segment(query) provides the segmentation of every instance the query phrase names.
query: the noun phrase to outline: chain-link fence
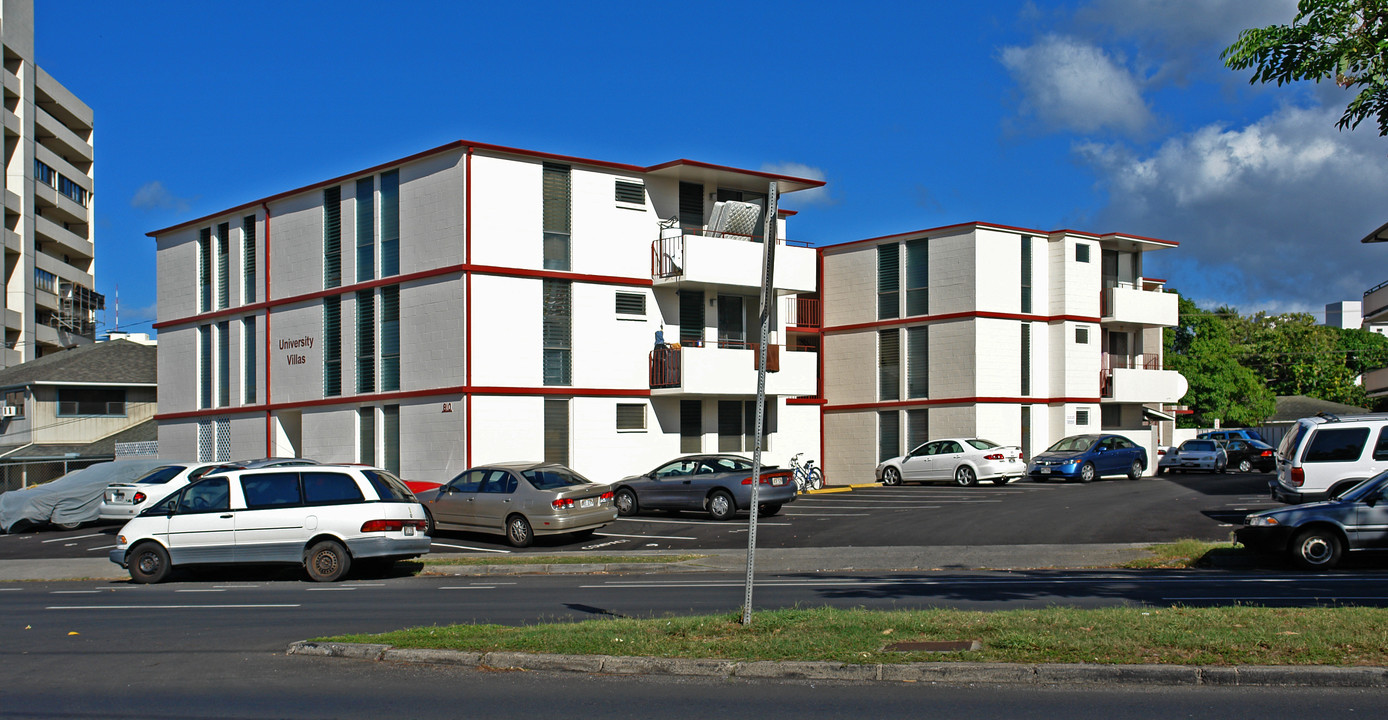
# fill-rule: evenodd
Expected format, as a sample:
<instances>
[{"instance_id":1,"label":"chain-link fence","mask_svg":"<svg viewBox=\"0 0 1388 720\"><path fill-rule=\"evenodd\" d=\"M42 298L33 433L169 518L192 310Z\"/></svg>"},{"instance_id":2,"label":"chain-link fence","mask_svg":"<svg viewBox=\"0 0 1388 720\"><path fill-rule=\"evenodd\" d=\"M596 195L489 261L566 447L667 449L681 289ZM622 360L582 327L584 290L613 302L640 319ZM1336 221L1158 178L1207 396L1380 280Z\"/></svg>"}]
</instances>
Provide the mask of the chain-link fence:
<instances>
[{"instance_id":1,"label":"chain-link fence","mask_svg":"<svg viewBox=\"0 0 1388 720\"><path fill-rule=\"evenodd\" d=\"M28 462L10 462L0 463L0 492L20 489L49 482L63 476L69 472L85 468L97 463L108 461L109 458L76 458L71 460Z\"/></svg>"}]
</instances>

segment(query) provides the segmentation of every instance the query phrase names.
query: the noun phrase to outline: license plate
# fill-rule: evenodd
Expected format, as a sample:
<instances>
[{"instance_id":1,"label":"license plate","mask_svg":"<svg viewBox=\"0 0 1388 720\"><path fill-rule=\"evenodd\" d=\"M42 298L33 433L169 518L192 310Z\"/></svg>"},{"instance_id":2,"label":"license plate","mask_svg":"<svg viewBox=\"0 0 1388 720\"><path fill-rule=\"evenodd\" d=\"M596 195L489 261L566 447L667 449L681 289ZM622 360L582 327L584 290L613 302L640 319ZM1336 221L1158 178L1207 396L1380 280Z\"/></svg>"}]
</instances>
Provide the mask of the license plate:
<instances>
[{"instance_id":1,"label":"license plate","mask_svg":"<svg viewBox=\"0 0 1388 720\"><path fill-rule=\"evenodd\" d=\"M403 529L404 535L408 536L412 536L416 533L416 528L407 524Z\"/></svg>"},{"instance_id":2,"label":"license plate","mask_svg":"<svg viewBox=\"0 0 1388 720\"><path fill-rule=\"evenodd\" d=\"M786 482L786 478L781 476L771 477L771 482L772 486L783 486Z\"/></svg>"},{"instance_id":3,"label":"license plate","mask_svg":"<svg viewBox=\"0 0 1388 720\"><path fill-rule=\"evenodd\" d=\"M1051 469L1047 467L1041 467L1043 468L1039 468L1039 473L1042 474L1049 474L1051 473Z\"/></svg>"},{"instance_id":4,"label":"license plate","mask_svg":"<svg viewBox=\"0 0 1388 720\"><path fill-rule=\"evenodd\" d=\"M579 503L579 508L590 508L595 506L595 502L591 497L586 499L581 499Z\"/></svg>"}]
</instances>

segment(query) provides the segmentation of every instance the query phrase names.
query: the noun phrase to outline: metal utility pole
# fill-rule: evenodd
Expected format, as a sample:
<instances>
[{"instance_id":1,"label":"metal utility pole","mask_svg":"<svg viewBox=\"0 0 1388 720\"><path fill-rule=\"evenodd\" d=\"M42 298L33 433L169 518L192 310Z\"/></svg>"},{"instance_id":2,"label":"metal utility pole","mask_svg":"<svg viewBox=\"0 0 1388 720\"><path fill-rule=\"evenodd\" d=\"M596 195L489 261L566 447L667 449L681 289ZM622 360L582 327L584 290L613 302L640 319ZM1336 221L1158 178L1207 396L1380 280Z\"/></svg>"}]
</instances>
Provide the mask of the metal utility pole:
<instances>
[{"instance_id":1,"label":"metal utility pole","mask_svg":"<svg viewBox=\"0 0 1388 720\"><path fill-rule=\"evenodd\" d=\"M749 514L749 525L745 588L742 625L750 625L752 617L752 602L757 525L759 506L759 486L761 471L762 442L765 423L765 391L770 320L774 296L773 291L774 253L777 240L778 189L775 181L769 184L763 239L763 261L760 303L760 334L758 346L758 372L753 461L751 508Z\"/></svg>"}]
</instances>

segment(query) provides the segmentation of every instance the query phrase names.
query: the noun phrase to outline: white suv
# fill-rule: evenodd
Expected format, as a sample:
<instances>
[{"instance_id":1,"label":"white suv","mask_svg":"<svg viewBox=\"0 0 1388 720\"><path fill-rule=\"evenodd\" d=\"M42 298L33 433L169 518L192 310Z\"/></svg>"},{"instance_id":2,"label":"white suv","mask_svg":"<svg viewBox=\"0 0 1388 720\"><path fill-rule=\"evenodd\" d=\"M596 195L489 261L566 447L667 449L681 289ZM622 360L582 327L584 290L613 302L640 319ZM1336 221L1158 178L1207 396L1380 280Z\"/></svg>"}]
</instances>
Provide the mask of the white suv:
<instances>
[{"instance_id":1,"label":"white suv","mask_svg":"<svg viewBox=\"0 0 1388 720\"><path fill-rule=\"evenodd\" d=\"M1277 476L1270 483L1273 498L1284 502L1297 503L1332 498L1388 468L1388 412L1340 416L1325 414L1301 419L1283 438L1277 450Z\"/></svg>"},{"instance_id":2,"label":"white suv","mask_svg":"<svg viewBox=\"0 0 1388 720\"><path fill-rule=\"evenodd\" d=\"M429 553L426 512L402 481L384 470L357 466L307 466L303 467L238 470L206 476L148 508L122 528L109 559L127 569L135 583L155 583L166 579L174 566L231 563L290 563L303 565L314 581L336 581L345 576L354 561L383 570L392 562Z\"/></svg>"}]
</instances>

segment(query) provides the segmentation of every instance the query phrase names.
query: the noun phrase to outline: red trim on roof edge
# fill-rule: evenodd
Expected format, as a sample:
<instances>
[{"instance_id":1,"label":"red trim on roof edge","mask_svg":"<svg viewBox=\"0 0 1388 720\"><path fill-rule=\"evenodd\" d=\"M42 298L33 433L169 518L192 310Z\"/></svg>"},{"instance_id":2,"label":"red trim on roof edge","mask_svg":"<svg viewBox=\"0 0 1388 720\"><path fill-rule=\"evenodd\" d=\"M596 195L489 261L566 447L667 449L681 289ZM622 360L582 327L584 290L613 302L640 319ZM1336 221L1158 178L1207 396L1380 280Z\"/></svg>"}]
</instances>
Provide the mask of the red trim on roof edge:
<instances>
[{"instance_id":1,"label":"red trim on roof edge","mask_svg":"<svg viewBox=\"0 0 1388 720\"><path fill-rule=\"evenodd\" d=\"M878 242L915 236L925 234L943 233L961 228L987 228L1024 233L1041 236L1062 235L1073 235L1095 240L1126 238L1154 242L1173 247L1179 246L1179 242L1124 233L1114 233L1098 234L1069 229L1060 229L1047 231L980 221L970 221L961 223L882 236L821 246L827 251L859 244Z\"/></svg>"}]
</instances>

